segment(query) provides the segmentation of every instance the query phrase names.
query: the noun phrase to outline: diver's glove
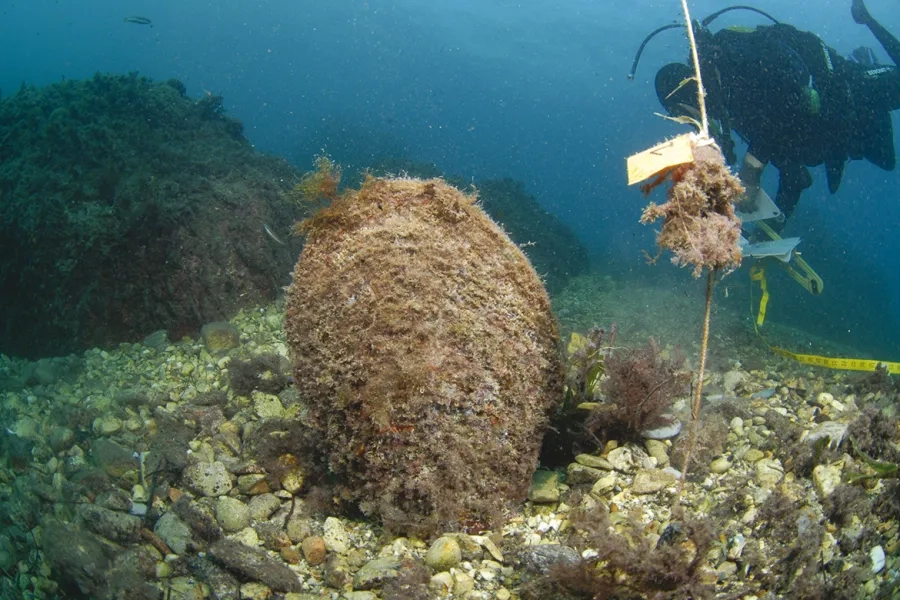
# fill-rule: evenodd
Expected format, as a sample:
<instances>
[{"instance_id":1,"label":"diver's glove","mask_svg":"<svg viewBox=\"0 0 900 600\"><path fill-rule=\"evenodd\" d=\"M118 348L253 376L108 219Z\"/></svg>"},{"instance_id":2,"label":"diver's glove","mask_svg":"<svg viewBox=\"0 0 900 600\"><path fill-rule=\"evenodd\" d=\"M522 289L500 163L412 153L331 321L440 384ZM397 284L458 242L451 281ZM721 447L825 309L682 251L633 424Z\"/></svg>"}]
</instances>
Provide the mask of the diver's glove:
<instances>
[{"instance_id":1,"label":"diver's glove","mask_svg":"<svg viewBox=\"0 0 900 600\"><path fill-rule=\"evenodd\" d=\"M714 120L710 120L709 125L711 134L719 146L725 158L728 165L732 165L737 161L734 149L735 145L730 135L725 132L720 124Z\"/></svg>"},{"instance_id":2,"label":"diver's glove","mask_svg":"<svg viewBox=\"0 0 900 600\"><path fill-rule=\"evenodd\" d=\"M739 171L739 177L745 188L745 193L737 200L738 208L742 213L753 213L758 207L758 197L761 189L760 185L761 177L765 164L748 152L745 155Z\"/></svg>"}]
</instances>

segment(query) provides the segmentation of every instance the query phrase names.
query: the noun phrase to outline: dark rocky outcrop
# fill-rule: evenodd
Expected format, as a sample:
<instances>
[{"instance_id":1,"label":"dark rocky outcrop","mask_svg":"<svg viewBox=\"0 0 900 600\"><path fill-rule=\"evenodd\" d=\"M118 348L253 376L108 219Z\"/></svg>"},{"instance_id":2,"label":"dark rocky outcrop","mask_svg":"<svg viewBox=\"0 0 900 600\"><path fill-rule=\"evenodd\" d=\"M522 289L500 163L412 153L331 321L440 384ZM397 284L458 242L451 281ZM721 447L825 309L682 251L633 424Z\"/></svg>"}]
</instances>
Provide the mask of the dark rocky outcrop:
<instances>
[{"instance_id":1,"label":"dark rocky outcrop","mask_svg":"<svg viewBox=\"0 0 900 600\"><path fill-rule=\"evenodd\" d=\"M122 341L138 341L155 330L168 329L171 340L196 331L204 323L230 317L238 308L270 300L287 281L300 247L286 234L298 211L280 197L296 177L286 162L257 154L242 134L241 122L225 114L221 97L188 98L180 81L155 83L134 73L125 76L99 75L85 81L65 81L42 88L25 87L0 102L0 309L0 352L29 357L57 355ZM280 243L265 232L265 225L280 238Z\"/></svg>"}]
</instances>

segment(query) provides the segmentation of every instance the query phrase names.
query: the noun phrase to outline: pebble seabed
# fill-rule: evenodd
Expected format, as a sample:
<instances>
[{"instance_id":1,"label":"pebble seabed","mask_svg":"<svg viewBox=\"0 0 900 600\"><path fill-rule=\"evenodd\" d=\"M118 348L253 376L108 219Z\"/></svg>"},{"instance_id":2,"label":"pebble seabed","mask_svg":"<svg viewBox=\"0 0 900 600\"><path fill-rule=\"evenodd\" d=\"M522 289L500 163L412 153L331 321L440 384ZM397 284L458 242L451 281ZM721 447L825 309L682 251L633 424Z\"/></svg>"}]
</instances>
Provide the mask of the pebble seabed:
<instances>
[{"instance_id":1,"label":"pebble seabed","mask_svg":"<svg viewBox=\"0 0 900 600\"><path fill-rule=\"evenodd\" d=\"M608 517L609 536L636 532L655 547L671 524L679 473L669 463L674 440L612 441L596 453L580 455L566 468L539 471L528 499L499 531L447 532L432 542L386 535L375 522L304 512L303 471L284 468L276 485L248 453L246 441L264 419L297 419L304 408L289 387L277 395L256 391L241 397L229 389L229 364L260 355L287 357L279 305L239 313L231 322L236 333L232 345L223 334L205 344L203 339L170 343L159 335L109 351L91 350L77 360L78 367L4 359L0 367L6 389L0 398L6 435L0 481L0 594L4 598L109 597L187 599L437 598L504 599L521 597L523 586L555 562L595 557L591 548L576 545L581 521L569 518L577 509L602 510ZM713 598L795 598L804 567L823 581L822 597L892 598L900 587L900 550L896 507L889 517L871 508L875 500L898 492L895 479L872 478L856 486L857 509L835 509L829 499L846 487L846 475L872 473L849 444L847 429L867 406L891 407L891 392L854 393L847 376L773 360L773 366L746 371L737 360L709 377L705 410L717 415L722 438L715 454L700 452L682 501L688 513L711 523L715 539L697 568L697 581ZM181 469L170 486L155 483L150 465L160 465L161 446L152 441L178 422L184 463L170 457L168 467ZM777 580L765 577L791 556L790 544L815 527L812 566L800 564ZM820 457L809 473L803 476L782 443L787 430L798 445L807 444ZM776 498L788 535L763 521ZM851 571L852 590L830 596L828 584ZM674 407L683 415L688 411L686 398ZM689 555L691 541L679 541ZM390 585L401 577L410 585ZM63 539L47 540L48 530Z\"/></svg>"}]
</instances>

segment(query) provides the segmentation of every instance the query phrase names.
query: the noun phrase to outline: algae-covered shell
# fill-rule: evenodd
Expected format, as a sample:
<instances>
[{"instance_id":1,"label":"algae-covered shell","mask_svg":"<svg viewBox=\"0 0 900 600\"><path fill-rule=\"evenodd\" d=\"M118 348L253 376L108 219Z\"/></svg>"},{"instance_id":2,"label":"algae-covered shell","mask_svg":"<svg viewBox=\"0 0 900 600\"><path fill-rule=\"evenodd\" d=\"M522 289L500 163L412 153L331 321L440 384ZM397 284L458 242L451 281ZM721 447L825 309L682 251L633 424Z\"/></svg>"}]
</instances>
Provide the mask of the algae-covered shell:
<instances>
[{"instance_id":1,"label":"algae-covered shell","mask_svg":"<svg viewBox=\"0 0 900 600\"><path fill-rule=\"evenodd\" d=\"M308 423L323 435L330 469L343 478L346 494L363 508L402 528L453 522L486 522L501 507L525 498L549 414L563 395L558 331L542 283L523 253L476 204L476 199L439 180L368 178L361 189L344 195L302 227L309 235L287 295L285 326L299 392L309 406Z\"/></svg>"}]
</instances>

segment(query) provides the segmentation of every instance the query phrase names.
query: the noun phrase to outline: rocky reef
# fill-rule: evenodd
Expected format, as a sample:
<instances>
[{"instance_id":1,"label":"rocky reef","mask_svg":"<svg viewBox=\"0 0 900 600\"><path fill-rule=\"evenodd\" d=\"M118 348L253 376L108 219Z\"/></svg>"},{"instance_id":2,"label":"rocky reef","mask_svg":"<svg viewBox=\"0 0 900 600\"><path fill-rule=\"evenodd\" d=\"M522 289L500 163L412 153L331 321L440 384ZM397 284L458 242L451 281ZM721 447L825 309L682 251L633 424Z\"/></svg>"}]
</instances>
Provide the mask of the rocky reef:
<instances>
[{"instance_id":1,"label":"rocky reef","mask_svg":"<svg viewBox=\"0 0 900 600\"><path fill-rule=\"evenodd\" d=\"M242 134L242 123L226 114L220 96L208 95L196 100L186 97L184 85L174 79L159 84L133 73L121 76L99 74L84 81L63 81L43 88L25 87L0 102L0 287L5 291L0 297L0 352L30 357L60 355L98 345L137 340L158 329L168 329L175 339L205 323L233 315L240 307L272 299L286 280L298 253L286 233L298 213L279 198L297 176L286 162L257 154ZM267 226L283 243L266 234Z\"/></svg>"}]
</instances>

